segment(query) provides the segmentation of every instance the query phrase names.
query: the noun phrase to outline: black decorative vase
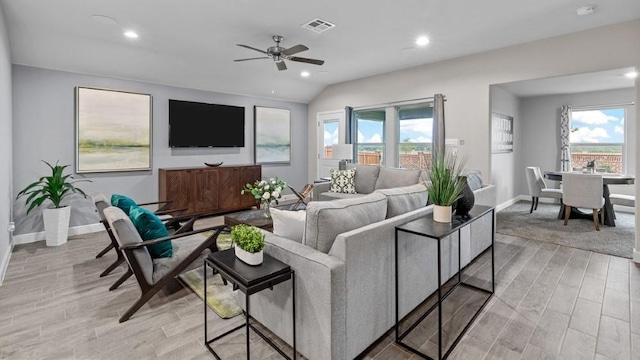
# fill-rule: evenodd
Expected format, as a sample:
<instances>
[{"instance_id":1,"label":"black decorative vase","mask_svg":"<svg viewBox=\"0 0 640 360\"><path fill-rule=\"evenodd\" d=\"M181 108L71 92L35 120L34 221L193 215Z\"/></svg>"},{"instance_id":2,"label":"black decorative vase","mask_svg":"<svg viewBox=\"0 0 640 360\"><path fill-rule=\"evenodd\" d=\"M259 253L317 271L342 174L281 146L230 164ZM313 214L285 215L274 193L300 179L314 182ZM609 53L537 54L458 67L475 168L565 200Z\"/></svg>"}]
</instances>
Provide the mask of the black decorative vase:
<instances>
[{"instance_id":1,"label":"black decorative vase","mask_svg":"<svg viewBox=\"0 0 640 360\"><path fill-rule=\"evenodd\" d=\"M462 193L462 197L456 202L455 207L455 214L457 217L468 218L469 216L469 211L474 207L475 197L473 192L467 182L463 189ZM466 176L465 181L466 183Z\"/></svg>"}]
</instances>

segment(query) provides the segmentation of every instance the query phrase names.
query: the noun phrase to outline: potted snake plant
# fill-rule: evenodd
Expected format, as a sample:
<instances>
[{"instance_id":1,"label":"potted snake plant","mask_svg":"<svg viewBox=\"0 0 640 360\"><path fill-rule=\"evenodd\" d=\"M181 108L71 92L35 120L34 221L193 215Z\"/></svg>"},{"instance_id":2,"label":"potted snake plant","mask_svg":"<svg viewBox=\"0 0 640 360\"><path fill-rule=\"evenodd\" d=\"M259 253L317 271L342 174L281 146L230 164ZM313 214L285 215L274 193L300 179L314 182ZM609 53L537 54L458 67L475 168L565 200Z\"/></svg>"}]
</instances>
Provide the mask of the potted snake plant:
<instances>
[{"instance_id":1,"label":"potted snake plant","mask_svg":"<svg viewBox=\"0 0 640 360\"><path fill-rule=\"evenodd\" d=\"M451 223L452 205L461 197L466 184L466 177L462 176L464 171L465 159L459 160L455 154L449 152L445 155L441 154L435 154L426 182L427 191L429 200L434 204L433 217L434 221L446 223Z\"/></svg>"},{"instance_id":2,"label":"potted snake plant","mask_svg":"<svg viewBox=\"0 0 640 360\"><path fill-rule=\"evenodd\" d=\"M43 218L45 230L47 246L56 246L61 245L67 242L70 216L70 207L61 204L62 200L68 196L75 193L87 197L84 191L74 185L76 182L90 182L90 180L83 179L79 180L74 179L73 174L64 174L64 170L70 165L59 165L57 161L53 167L50 163L43 161L51 170L50 176L42 176L36 181L30 184L17 194L17 198L27 196L26 203L28 206L27 214L37 207L48 201L54 205L43 209Z\"/></svg>"}]
</instances>

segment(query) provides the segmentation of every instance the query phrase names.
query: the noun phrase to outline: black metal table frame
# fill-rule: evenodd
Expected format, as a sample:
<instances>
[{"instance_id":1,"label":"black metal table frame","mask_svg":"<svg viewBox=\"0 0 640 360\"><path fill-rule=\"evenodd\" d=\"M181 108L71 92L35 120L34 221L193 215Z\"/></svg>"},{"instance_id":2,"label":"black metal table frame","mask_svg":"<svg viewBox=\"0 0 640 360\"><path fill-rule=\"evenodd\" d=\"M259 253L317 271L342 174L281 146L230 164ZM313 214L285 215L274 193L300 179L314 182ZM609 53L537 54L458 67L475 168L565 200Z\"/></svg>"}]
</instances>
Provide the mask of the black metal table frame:
<instances>
[{"instance_id":1,"label":"black metal table frame","mask_svg":"<svg viewBox=\"0 0 640 360\"><path fill-rule=\"evenodd\" d=\"M461 266L461 229L484 215L476 217L454 229L447 235L440 238L435 238L422 233L418 233L397 228L395 228L395 301L396 305L395 314L396 319L395 326L395 342L402 347L415 354L425 359L434 360L434 359L402 341L411 332L437 307L438 311L438 359L446 359L489 301L495 291L495 262L494 253L495 231L495 208L491 208L492 218L492 234L491 245L463 268ZM436 240L437 244L437 257L438 277L437 302L428 309L420 318L401 334L399 328L400 321L399 316L399 303L398 258L398 231L405 232L424 237ZM488 294L487 298L469 321L444 354L442 354L442 302L460 286L465 286L479 291ZM458 233L458 263L457 282L443 295L442 290L441 257L441 241L456 232ZM492 286L490 291L470 284L464 283L461 278L463 270L480 258L491 249Z\"/></svg>"},{"instance_id":2,"label":"black metal table frame","mask_svg":"<svg viewBox=\"0 0 640 360\"><path fill-rule=\"evenodd\" d=\"M251 329L263 339L268 344L287 360L296 360L296 338L295 315L295 271L292 269L285 273L274 276L254 285L245 288L237 279L218 267L211 261L205 257L204 264L204 336L204 343L208 350L217 360L221 359L210 344L242 328L246 328L246 344L247 360L250 360L250 342L249 329ZM272 290L274 285L291 279L293 295L292 303L293 331L293 359L286 354L272 341L252 324L250 323L250 319L255 319L250 316L250 295L254 294L268 288ZM207 265L211 267L215 272L219 273L221 277L232 284L234 290L238 289L245 294L246 309L243 313L245 317L245 323L238 326L208 341L207 309L207 286L206 273Z\"/></svg>"}]
</instances>

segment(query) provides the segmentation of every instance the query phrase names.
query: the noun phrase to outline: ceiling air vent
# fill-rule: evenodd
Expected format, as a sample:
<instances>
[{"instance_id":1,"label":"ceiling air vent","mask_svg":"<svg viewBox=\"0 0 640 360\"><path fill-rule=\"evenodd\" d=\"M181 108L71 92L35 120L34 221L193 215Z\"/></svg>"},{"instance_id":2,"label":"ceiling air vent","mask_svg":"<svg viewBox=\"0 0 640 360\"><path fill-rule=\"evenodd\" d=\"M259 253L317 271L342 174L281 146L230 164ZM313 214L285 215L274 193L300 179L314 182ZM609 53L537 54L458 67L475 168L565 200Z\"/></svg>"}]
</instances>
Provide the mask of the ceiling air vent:
<instances>
[{"instance_id":1,"label":"ceiling air vent","mask_svg":"<svg viewBox=\"0 0 640 360\"><path fill-rule=\"evenodd\" d=\"M335 25L335 24L328 22L328 21L317 18L316 18L306 23L301 26L306 29L310 30L316 33L322 33L336 26Z\"/></svg>"}]
</instances>

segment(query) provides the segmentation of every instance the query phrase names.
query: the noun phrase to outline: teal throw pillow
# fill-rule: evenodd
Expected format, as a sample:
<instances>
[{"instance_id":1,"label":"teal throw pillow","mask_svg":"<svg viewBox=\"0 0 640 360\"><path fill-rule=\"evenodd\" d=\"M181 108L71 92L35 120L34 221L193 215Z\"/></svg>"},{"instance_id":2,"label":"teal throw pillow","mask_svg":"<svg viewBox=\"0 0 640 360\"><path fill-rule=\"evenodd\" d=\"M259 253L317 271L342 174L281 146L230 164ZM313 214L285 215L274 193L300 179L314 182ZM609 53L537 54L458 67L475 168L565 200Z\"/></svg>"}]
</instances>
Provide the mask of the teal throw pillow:
<instances>
[{"instance_id":1,"label":"teal throw pillow","mask_svg":"<svg viewBox=\"0 0 640 360\"><path fill-rule=\"evenodd\" d=\"M168 236L170 235L168 231L160 219L150 210L137 206L130 209L129 217L143 240L150 240ZM149 246L147 248L152 258L171 257L173 253L172 241L168 240L163 242Z\"/></svg>"},{"instance_id":2,"label":"teal throw pillow","mask_svg":"<svg viewBox=\"0 0 640 360\"><path fill-rule=\"evenodd\" d=\"M131 208L136 207L137 207L137 205L135 201L134 201L130 198L126 196L118 194L113 194L111 197L111 205L119 208L125 212L125 214L129 215Z\"/></svg>"}]
</instances>

